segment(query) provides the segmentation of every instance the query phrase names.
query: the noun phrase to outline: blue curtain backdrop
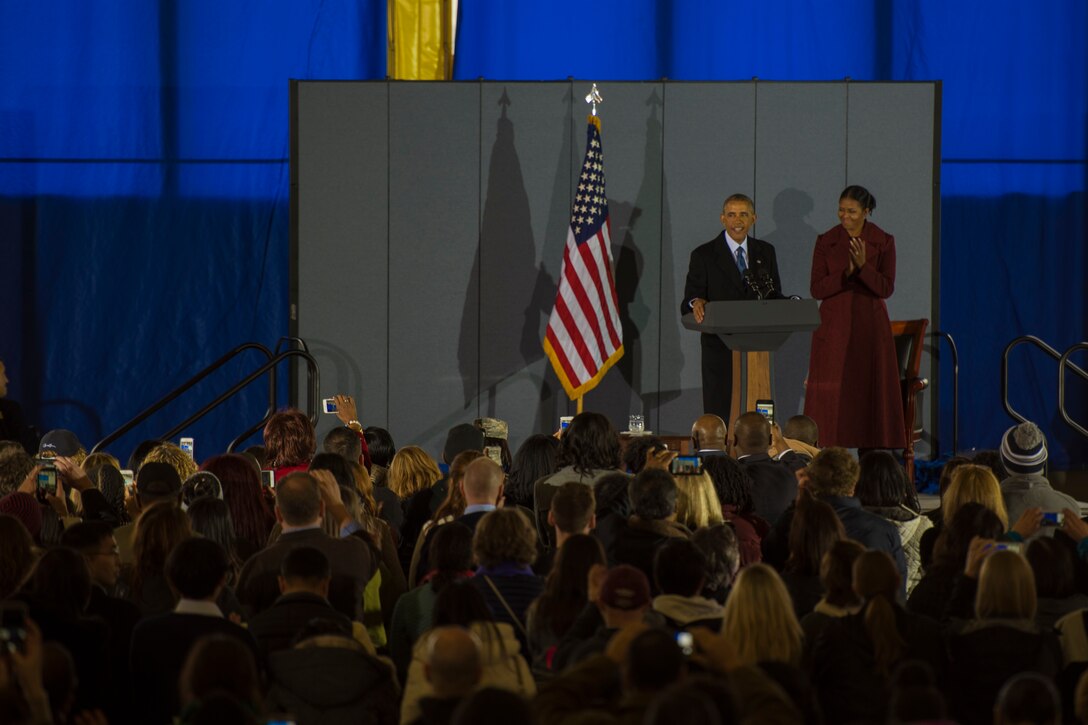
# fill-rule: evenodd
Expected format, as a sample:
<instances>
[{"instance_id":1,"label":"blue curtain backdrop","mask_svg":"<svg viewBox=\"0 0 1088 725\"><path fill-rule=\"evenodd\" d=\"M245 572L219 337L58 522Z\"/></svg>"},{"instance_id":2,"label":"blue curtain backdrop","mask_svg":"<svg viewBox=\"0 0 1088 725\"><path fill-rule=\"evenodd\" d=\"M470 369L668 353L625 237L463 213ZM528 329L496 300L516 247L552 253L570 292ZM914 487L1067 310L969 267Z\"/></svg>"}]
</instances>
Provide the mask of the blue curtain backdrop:
<instances>
[{"instance_id":1,"label":"blue curtain backdrop","mask_svg":"<svg viewBox=\"0 0 1088 725\"><path fill-rule=\"evenodd\" d=\"M79 3L10 1L0 6L0 352L13 380L10 392L42 427L71 427L87 442L103 434L229 348L248 339L272 343L287 330L288 236L288 78L377 79L385 76L385 0ZM1081 0L1041 3L898 0L872 1L553 0L541 3L477 0L461 3L456 68L457 79L743 80L755 77L771 80L943 80L941 327L955 336L962 350L960 447L993 447L1009 420L1000 409L998 375L1001 349L1015 335L1035 333L1061 349L1085 337L1085 212L1088 75L1088 10ZM1053 454L1059 464L1086 462L1084 447L1057 420L1055 367L1041 356L1022 350L1014 355L1013 404L1054 432ZM264 411L263 386L255 385L226 413L197 426L198 452L216 450ZM123 456L140 437L158 433L179 416L175 408L113 448ZM941 440L946 449L951 436L949 385L944 386ZM1071 378L1070 392L1085 419L1085 385ZM225 375L207 382L208 395L232 383Z\"/></svg>"}]
</instances>

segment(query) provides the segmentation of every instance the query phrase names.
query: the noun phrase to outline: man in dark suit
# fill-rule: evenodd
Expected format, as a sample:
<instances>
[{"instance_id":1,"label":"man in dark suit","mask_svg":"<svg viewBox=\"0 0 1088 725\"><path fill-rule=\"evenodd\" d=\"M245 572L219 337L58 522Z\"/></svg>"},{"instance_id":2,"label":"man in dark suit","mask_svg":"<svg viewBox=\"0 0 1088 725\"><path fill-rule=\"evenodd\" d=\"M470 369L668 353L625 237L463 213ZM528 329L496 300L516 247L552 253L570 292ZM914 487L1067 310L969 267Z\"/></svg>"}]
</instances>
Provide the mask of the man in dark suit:
<instances>
[{"instance_id":1,"label":"man in dark suit","mask_svg":"<svg viewBox=\"0 0 1088 725\"><path fill-rule=\"evenodd\" d=\"M772 442L771 424L763 415L757 412L748 412L738 418L734 431L734 445L738 461L752 480L752 498L755 513L772 524L790 507L797 495L798 483L794 471L788 464L770 457L768 453Z\"/></svg>"},{"instance_id":2,"label":"man in dark suit","mask_svg":"<svg viewBox=\"0 0 1088 725\"><path fill-rule=\"evenodd\" d=\"M751 279L760 280L769 279L772 288L765 298L779 298L781 287L775 251L771 244L748 236L748 232L756 220L753 200L742 194L734 194L725 200L720 218L725 231L710 241L698 247L691 253L683 300L681 304L681 315L692 312L697 322L703 322L706 302L717 301L755 299L760 297L750 283ZM730 420L732 369L732 352L716 335L702 334L701 338L703 397L703 412L717 415L724 420Z\"/></svg>"},{"instance_id":3,"label":"man in dark suit","mask_svg":"<svg viewBox=\"0 0 1088 725\"><path fill-rule=\"evenodd\" d=\"M265 656L291 646L296 636L311 620L318 619L335 621L344 631L352 631L352 620L334 609L327 599L333 571L327 557L317 548L306 546L299 546L289 551L283 560L278 581L281 595L271 607L250 620L248 629L256 640L261 653Z\"/></svg>"},{"instance_id":4,"label":"man in dark suit","mask_svg":"<svg viewBox=\"0 0 1088 725\"><path fill-rule=\"evenodd\" d=\"M250 558L240 572L237 591L240 600L251 614L259 613L272 605L280 594L278 580L283 559L296 546L311 546L323 552L331 564L332 574L328 599L338 611L356 621L363 621L363 591L378 567L366 544L356 537L333 538L324 531L323 524L327 504L342 508L342 503L338 501L339 491L331 474L319 481L315 474L295 471L277 483L275 514L283 530L277 541Z\"/></svg>"},{"instance_id":5,"label":"man in dark suit","mask_svg":"<svg viewBox=\"0 0 1088 725\"><path fill-rule=\"evenodd\" d=\"M244 644L257 660L256 646L251 635L241 626L225 618L215 602L226 584L229 567L226 552L212 540L194 537L177 545L166 561L166 575L171 587L180 597L174 611L145 619L136 626L132 634L130 662L135 709L141 723L160 725L171 722L181 708L178 687L179 677L192 646L202 637L212 635L233 637Z\"/></svg>"}]
</instances>

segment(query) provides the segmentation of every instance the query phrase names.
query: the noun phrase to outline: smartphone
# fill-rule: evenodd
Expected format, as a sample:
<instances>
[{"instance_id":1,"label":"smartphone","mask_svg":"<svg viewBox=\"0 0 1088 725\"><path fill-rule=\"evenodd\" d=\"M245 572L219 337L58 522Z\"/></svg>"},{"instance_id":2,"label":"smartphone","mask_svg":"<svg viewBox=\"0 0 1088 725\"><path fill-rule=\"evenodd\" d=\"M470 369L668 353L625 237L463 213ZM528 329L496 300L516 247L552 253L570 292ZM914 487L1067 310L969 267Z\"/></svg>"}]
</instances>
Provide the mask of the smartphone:
<instances>
[{"instance_id":1,"label":"smartphone","mask_svg":"<svg viewBox=\"0 0 1088 725\"><path fill-rule=\"evenodd\" d=\"M37 490L50 495L55 495L57 491L57 469L52 464L47 464L38 471L37 478Z\"/></svg>"},{"instance_id":2,"label":"smartphone","mask_svg":"<svg viewBox=\"0 0 1088 725\"><path fill-rule=\"evenodd\" d=\"M680 648L684 656L688 657L692 655L694 651L694 641L693 636L690 632L682 631L678 631L675 637L675 641Z\"/></svg>"},{"instance_id":3,"label":"smartphone","mask_svg":"<svg viewBox=\"0 0 1088 725\"><path fill-rule=\"evenodd\" d=\"M275 489L275 472L272 470L261 470L261 480L264 487L271 489Z\"/></svg>"},{"instance_id":4,"label":"smartphone","mask_svg":"<svg viewBox=\"0 0 1088 725\"><path fill-rule=\"evenodd\" d=\"M774 411L774 400L762 399L756 401L756 411L763 415L772 426L775 422Z\"/></svg>"},{"instance_id":5,"label":"smartphone","mask_svg":"<svg viewBox=\"0 0 1088 725\"><path fill-rule=\"evenodd\" d=\"M323 412L327 414L334 414L338 412L338 409L335 398L327 398L322 400L323 408Z\"/></svg>"},{"instance_id":6,"label":"smartphone","mask_svg":"<svg viewBox=\"0 0 1088 725\"><path fill-rule=\"evenodd\" d=\"M995 551L1011 551L1019 553L1021 550L1021 544L1018 542L998 542L993 545L992 549Z\"/></svg>"},{"instance_id":7,"label":"smartphone","mask_svg":"<svg viewBox=\"0 0 1088 725\"><path fill-rule=\"evenodd\" d=\"M698 456L678 456L671 461L669 470L672 475L697 475L703 473L703 466L702 459Z\"/></svg>"},{"instance_id":8,"label":"smartphone","mask_svg":"<svg viewBox=\"0 0 1088 725\"><path fill-rule=\"evenodd\" d=\"M194 443L194 439L190 437L185 437L180 439L179 446L183 452L184 452L189 456L191 460L195 461Z\"/></svg>"},{"instance_id":9,"label":"smartphone","mask_svg":"<svg viewBox=\"0 0 1088 725\"><path fill-rule=\"evenodd\" d=\"M1060 511L1043 511L1042 524L1044 526L1061 526L1064 521L1064 513Z\"/></svg>"},{"instance_id":10,"label":"smartphone","mask_svg":"<svg viewBox=\"0 0 1088 725\"><path fill-rule=\"evenodd\" d=\"M9 653L20 649L25 642L27 633L26 622L28 609L26 603L15 601L0 602L0 646Z\"/></svg>"},{"instance_id":11,"label":"smartphone","mask_svg":"<svg viewBox=\"0 0 1088 725\"><path fill-rule=\"evenodd\" d=\"M121 469L120 472L122 476L125 488L131 491L134 485L134 471L127 469Z\"/></svg>"},{"instance_id":12,"label":"smartphone","mask_svg":"<svg viewBox=\"0 0 1088 725\"><path fill-rule=\"evenodd\" d=\"M565 431L569 426L572 421L574 416L562 416L560 419L560 430Z\"/></svg>"}]
</instances>

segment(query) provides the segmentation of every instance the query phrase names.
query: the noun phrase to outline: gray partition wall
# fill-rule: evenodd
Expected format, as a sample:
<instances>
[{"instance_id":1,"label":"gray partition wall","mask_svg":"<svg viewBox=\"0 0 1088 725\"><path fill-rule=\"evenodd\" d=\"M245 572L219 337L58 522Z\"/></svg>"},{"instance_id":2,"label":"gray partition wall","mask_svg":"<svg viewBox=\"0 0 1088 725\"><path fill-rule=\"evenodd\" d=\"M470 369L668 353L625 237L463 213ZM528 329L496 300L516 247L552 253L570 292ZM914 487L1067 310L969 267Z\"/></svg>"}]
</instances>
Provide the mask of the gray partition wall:
<instances>
[{"instance_id":1,"label":"gray partition wall","mask_svg":"<svg viewBox=\"0 0 1088 725\"><path fill-rule=\"evenodd\" d=\"M304 337L321 364L323 397L342 392L356 395L363 423L388 427L399 444L416 443L438 456L447 428L485 415L507 420L514 448L533 432L554 430L559 416L574 412L540 347L561 268L574 184L585 147L588 83L430 83L297 81L292 83L292 333ZM879 201L873 221L897 237L897 289L888 303L892 319L927 318L937 325L938 83L598 83L605 100L600 109L614 264L626 354L584 402L623 427L630 412L642 412L653 431L684 433L701 410L699 339L679 326L679 309L690 250L721 233L720 210L723 198L736 191L755 197L758 219L752 235L776 244L784 292L806 296L815 236L836 224L837 196L848 182L866 185ZM810 338L798 335L776 357L775 396L781 418L801 410ZM927 431L934 430L930 391L922 419ZM334 425L329 415L318 433Z\"/></svg>"}]
</instances>

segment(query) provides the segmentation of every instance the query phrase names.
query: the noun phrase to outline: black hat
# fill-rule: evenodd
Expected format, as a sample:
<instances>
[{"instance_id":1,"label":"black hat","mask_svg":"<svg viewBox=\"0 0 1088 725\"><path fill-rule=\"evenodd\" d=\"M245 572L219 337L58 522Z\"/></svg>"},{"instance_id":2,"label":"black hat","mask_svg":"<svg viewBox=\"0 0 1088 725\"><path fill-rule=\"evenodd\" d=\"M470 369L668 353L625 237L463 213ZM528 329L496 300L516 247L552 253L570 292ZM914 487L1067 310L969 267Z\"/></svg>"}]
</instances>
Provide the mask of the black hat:
<instances>
[{"instance_id":1,"label":"black hat","mask_svg":"<svg viewBox=\"0 0 1088 725\"><path fill-rule=\"evenodd\" d=\"M456 456L462 452L469 450L482 452L484 447L484 432L473 425L468 423L455 426L449 430L443 451L443 458L446 463L451 463Z\"/></svg>"},{"instance_id":2,"label":"black hat","mask_svg":"<svg viewBox=\"0 0 1088 725\"><path fill-rule=\"evenodd\" d=\"M136 480L136 489L138 494L156 497L162 497L179 494L181 488L181 482L179 474L171 465L161 462L147 462L140 467Z\"/></svg>"},{"instance_id":3,"label":"black hat","mask_svg":"<svg viewBox=\"0 0 1088 725\"><path fill-rule=\"evenodd\" d=\"M70 457L76 455L82 446L77 437L73 432L63 429L55 429L50 431L43 436L39 445L39 455L46 454L51 454L56 457Z\"/></svg>"}]
</instances>

